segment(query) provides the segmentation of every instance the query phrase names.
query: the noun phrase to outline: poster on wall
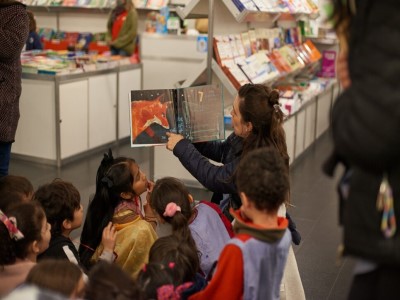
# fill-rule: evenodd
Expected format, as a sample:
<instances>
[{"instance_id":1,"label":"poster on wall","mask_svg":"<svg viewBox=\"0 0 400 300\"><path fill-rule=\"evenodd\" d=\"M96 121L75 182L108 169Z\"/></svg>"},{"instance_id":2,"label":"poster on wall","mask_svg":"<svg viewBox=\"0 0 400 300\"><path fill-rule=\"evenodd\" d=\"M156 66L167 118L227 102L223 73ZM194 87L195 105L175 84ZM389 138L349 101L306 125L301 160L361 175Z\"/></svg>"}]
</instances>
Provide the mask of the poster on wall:
<instances>
[{"instance_id":1,"label":"poster on wall","mask_svg":"<svg viewBox=\"0 0 400 300\"><path fill-rule=\"evenodd\" d=\"M130 98L131 147L150 146L164 144L168 142L167 132L178 133L193 142L199 142L225 139L222 86L212 85L200 86L176 89L142 90L131 91Z\"/></svg>"}]
</instances>

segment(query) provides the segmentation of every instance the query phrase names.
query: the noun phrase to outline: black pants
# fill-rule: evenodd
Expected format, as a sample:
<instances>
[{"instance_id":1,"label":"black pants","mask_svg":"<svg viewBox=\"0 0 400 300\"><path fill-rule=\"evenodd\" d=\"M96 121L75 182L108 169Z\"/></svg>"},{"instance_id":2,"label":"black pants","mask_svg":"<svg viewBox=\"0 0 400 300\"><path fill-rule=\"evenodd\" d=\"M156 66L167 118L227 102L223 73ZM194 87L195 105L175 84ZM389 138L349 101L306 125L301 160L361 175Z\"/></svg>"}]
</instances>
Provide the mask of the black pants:
<instances>
[{"instance_id":1,"label":"black pants","mask_svg":"<svg viewBox=\"0 0 400 300\"><path fill-rule=\"evenodd\" d=\"M360 299L365 300L383 300L400 299L400 266L380 266L374 271L363 274L356 275L353 280L348 299L351 300L356 300Z\"/></svg>"}]
</instances>

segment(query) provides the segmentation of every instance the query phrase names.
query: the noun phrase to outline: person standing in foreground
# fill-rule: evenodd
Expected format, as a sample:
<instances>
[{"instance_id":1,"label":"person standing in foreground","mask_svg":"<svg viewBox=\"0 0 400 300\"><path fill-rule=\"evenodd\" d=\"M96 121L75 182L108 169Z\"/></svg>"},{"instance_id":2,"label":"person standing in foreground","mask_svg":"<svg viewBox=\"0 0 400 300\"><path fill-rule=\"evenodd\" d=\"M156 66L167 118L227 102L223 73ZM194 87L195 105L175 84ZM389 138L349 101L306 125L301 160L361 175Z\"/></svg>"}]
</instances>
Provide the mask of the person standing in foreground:
<instances>
[{"instance_id":1,"label":"person standing in foreground","mask_svg":"<svg viewBox=\"0 0 400 300\"><path fill-rule=\"evenodd\" d=\"M291 242L291 236L288 226L288 219L278 216L278 209L285 201L289 187L289 178L284 161L279 153L273 147L265 147L251 151L240 161L235 178L242 204L239 210L235 211L231 208L231 213L235 219L234 227L235 237L229 241L222 251L217 264L216 272L206 289L194 295L188 299L244 299L275 300L280 299L280 286Z\"/></svg>"},{"instance_id":2,"label":"person standing in foreground","mask_svg":"<svg viewBox=\"0 0 400 300\"><path fill-rule=\"evenodd\" d=\"M398 16L400 2L392 0L350 0L346 1L336 0L334 20L337 29L346 29L343 33L348 35L348 56L338 62L339 77L345 90L338 98L332 110L332 134L334 146L334 152L323 168L327 174L332 174L336 163L341 161L346 167L346 172L339 184L343 205L344 254L353 256L357 259L354 271L354 276L348 299L397 299L400 279L400 165L400 88L399 84L400 68L400 45L398 41L400 34L400 20Z\"/></svg>"},{"instance_id":3,"label":"person standing in foreground","mask_svg":"<svg viewBox=\"0 0 400 300\"><path fill-rule=\"evenodd\" d=\"M21 93L21 75L22 71L20 59L21 52L26 42L29 31L29 21L25 6L19 2L7 0L0 0L0 95L0 177L8 174L11 146L15 139L15 135L20 115L19 110L19 100Z\"/></svg>"}]
</instances>

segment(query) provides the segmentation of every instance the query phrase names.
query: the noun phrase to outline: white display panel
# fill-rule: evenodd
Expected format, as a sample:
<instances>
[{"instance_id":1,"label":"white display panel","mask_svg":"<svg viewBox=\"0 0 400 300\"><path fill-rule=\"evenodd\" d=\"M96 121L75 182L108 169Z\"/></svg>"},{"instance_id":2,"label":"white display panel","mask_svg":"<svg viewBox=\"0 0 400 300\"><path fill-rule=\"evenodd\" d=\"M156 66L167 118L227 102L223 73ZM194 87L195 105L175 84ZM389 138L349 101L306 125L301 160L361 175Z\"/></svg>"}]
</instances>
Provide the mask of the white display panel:
<instances>
[{"instance_id":1,"label":"white display panel","mask_svg":"<svg viewBox=\"0 0 400 300\"><path fill-rule=\"evenodd\" d=\"M116 140L116 83L117 81L116 74L106 74L97 76L89 77L89 148L93 148Z\"/></svg>"},{"instance_id":2,"label":"white display panel","mask_svg":"<svg viewBox=\"0 0 400 300\"><path fill-rule=\"evenodd\" d=\"M142 73L141 69L136 69L132 70L124 71L119 73L119 105L118 109L119 113L118 127L119 125L118 133L119 131L118 137L119 139L131 136L130 135L130 117L129 119L130 105L129 94L131 90L141 90L141 79Z\"/></svg>"},{"instance_id":3,"label":"white display panel","mask_svg":"<svg viewBox=\"0 0 400 300\"><path fill-rule=\"evenodd\" d=\"M31 156L37 158L56 159L56 145L55 140L56 136L55 115L55 83L52 81L42 81L22 79L22 93L20 99L20 117L16 134L15 142L12 146L12 153Z\"/></svg>"},{"instance_id":4,"label":"white display panel","mask_svg":"<svg viewBox=\"0 0 400 300\"><path fill-rule=\"evenodd\" d=\"M63 159L88 150L88 79L81 79L83 80L60 84L60 127L61 149L61 158Z\"/></svg>"}]
</instances>

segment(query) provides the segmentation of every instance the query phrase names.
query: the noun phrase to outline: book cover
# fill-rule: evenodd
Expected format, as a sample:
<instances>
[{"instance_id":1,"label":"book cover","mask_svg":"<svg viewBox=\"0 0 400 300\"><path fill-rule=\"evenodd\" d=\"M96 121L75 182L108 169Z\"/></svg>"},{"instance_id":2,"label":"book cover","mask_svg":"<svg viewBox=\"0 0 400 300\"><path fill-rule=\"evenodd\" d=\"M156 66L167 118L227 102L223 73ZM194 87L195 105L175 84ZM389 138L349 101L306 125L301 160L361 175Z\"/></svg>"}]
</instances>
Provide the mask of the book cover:
<instances>
[{"instance_id":1,"label":"book cover","mask_svg":"<svg viewBox=\"0 0 400 300\"><path fill-rule=\"evenodd\" d=\"M335 78L336 76L336 55L337 55L336 51L332 50L324 50L322 54L322 63L320 72L318 74L319 77L331 78Z\"/></svg>"},{"instance_id":2,"label":"book cover","mask_svg":"<svg viewBox=\"0 0 400 300\"><path fill-rule=\"evenodd\" d=\"M250 42L249 34L248 32L244 32L242 33L241 34L241 38L243 47L245 51L245 56L247 57L251 55L252 55L251 45Z\"/></svg>"},{"instance_id":3,"label":"book cover","mask_svg":"<svg viewBox=\"0 0 400 300\"><path fill-rule=\"evenodd\" d=\"M259 50L257 42L256 34L254 29L250 29L248 32L250 42L251 52L253 54L258 52Z\"/></svg>"},{"instance_id":4,"label":"book cover","mask_svg":"<svg viewBox=\"0 0 400 300\"><path fill-rule=\"evenodd\" d=\"M262 51L269 51L269 33L267 28L257 28L255 31L258 47L259 50Z\"/></svg>"},{"instance_id":5,"label":"book cover","mask_svg":"<svg viewBox=\"0 0 400 300\"><path fill-rule=\"evenodd\" d=\"M130 95L131 141L131 147L159 145L167 142L168 138L165 133L170 132L178 133L193 142L206 141L224 139L224 123L222 90L220 86L207 85L203 86L175 89L143 90L131 91Z\"/></svg>"}]
</instances>

